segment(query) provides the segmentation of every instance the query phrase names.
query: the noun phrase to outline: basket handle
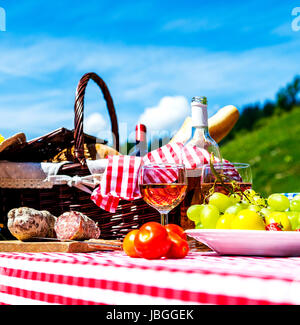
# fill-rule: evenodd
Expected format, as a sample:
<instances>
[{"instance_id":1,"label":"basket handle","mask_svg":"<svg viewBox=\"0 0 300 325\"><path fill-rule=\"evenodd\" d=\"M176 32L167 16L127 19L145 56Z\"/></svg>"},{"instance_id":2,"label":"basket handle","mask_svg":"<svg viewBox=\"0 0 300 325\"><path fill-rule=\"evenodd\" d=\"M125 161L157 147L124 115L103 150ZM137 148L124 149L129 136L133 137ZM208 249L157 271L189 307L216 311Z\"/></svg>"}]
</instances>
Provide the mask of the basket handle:
<instances>
[{"instance_id":1,"label":"basket handle","mask_svg":"<svg viewBox=\"0 0 300 325\"><path fill-rule=\"evenodd\" d=\"M84 166L86 165L86 160L84 154L84 136L83 129L84 107L84 101L85 91L88 83L91 78L99 87L102 91L108 110L110 116L111 124L111 128L113 136L113 145L116 150L119 151L119 131L117 118L113 101L108 88L104 81L95 73L91 72L85 74L80 80L77 87L76 92L75 107L74 105L75 114L75 118L74 123L75 127L74 132L75 150L74 151L75 155L75 159L79 162Z\"/></svg>"}]
</instances>

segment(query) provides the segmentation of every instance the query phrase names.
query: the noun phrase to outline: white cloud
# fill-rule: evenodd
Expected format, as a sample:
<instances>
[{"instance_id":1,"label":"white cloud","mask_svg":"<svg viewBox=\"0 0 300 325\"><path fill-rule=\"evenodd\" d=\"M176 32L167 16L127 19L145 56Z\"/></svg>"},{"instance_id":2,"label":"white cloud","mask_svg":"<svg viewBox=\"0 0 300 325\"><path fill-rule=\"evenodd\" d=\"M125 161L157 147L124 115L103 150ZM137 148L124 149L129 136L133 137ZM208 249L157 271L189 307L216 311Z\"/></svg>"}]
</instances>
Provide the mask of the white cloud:
<instances>
[{"instance_id":1,"label":"white cloud","mask_svg":"<svg viewBox=\"0 0 300 325\"><path fill-rule=\"evenodd\" d=\"M73 118L74 92L80 77L86 72L93 71L99 74L108 85L116 107L119 123L128 123L128 130L132 131L140 116L150 129L166 129L170 131L177 128L189 111L187 100L196 95L204 95L208 97L208 112L211 117L217 108L229 104L239 106L256 101L274 98L275 92L293 78L295 73L300 70L299 51L299 39L277 45L242 51L213 52L202 48L165 47L161 46L129 46L122 44L104 44L71 38L59 39L35 39L1 42L0 47L0 117L0 130L5 129L12 133L21 129L29 133L37 132L37 128L32 128L33 120L38 127L43 126L43 133L51 131L55 125L73 127ZM107 112L100 89L88 86L88 96L91 100L85 107L86 122L89 132L104 125L102 118ZM110 122L106 122L105 129L110 129ZM92 118L89 113L100 112ZM20 122L14 116L23 116ZM34 107L34 117L29 112ZM179 94L185 97L174 97ZM36 120L41 120L40 125ZM122 138L121 142L127 139Z\"/></svg>"},{"instance_id":2,"label":"white cloud","mask_svg":"<svg viewBox=\"0 0 300 325\"><path fill-rule=\"evenodd\" d=\"M107 123L104 117L99 113L93 113L85 118L84 122L84 126L85 132L89 133L90 134L98 134L104 130L106 127L107 129Z\"/></svg>"},{"instance_id":3,"label":"white cloud","mask_svg":"<svg viewBox=\"0 0 300 325\"><path fill-rule=\"evenodd\" d=\"M178 31L184 33L191 33L196 32L202 30L212 30L217 28L220 27L220 24L207 19L198 19L192 18L190 19L178 19L170 21L163 25L162 30L167 31Z\"/></svg>"},{"instance_id":4,"label":"white cloud","mask_svg":"<svg viewBox=\"0 0 300 325\"><path fill-rule=\"evenodd\" d=\"M146 108L142 115L141 115L138 122L145 124L149 132L151 133L158 131L162 132L171 133L175 131L189 114L190 112L190 107L188 102L186 98L182 96L178 96L170 97L172 96L167 96L162 98L159 102L157 106L153 107Z\"/></svg>"},{"instance_id":5,"label":"white cloud","mask_svg":"<svg viewBox=\"0 0 300 325\"><path fill-rule=\"evenodd\" d=\"M0 44L0 70L2 74L0 82L9 77L25 77L31 79L50 79L49 74L58 73L60 79L56 82L67 84L61 72L66 73L73 77L89 71L94 71L100 74L108 84L109 88L114 90L111 95L120 102L144 102L157 101L165 95L183 94L189 98L200 92L205 95L209 95L210 103L217 97L230 96L234 102L222 104L233 104L245 98L245 104L248 99L260 100L263 93L272 94L292 78L294 73L300 69L300 64L298 58L299 40L283 44L238 52L211 52L202 48L159 47L149 46L128 46L120 44L104 44L72 39L46 39L25 42L24 44L13 46L4 43ZM72 86L74 82L73 78L68 85Z\"/></svg>"},{"instance_id":6,"label":"white cloud","mask_svg":"<svg viewBox=\"0 0 300 325\"><path fill-rule=\"evenodd\" d=\"M57 71L68 66L72 66L72 63L78 58L69 42L64 43L64 40L54 39L46 39L39 41L32 41L28 43L22 44L18 42L13 46L4 42L1 43L0 50L0 72L5 75L20 77L29 76L29 77L38 79L50 72ZM63 50L64 51L59 51L58 49Z\"/></svg>"},{"instance_id":7,"label":"white cloud","mask_svg":"<svg viewBox=\"0 0 300 325\"><path fill-rule=\"evenodd\" d=\"M96 112L91 114L84 118L84 132L91 135L95 136L101 139L107 140L109 144L112 144L112 136L110 122L101 114Z\"/></svg>"},{"instance_id":8,"label":"white cloud","mask_svg":"<svg viewBox=\"0 0 300 325\"><path fill-rule=\"evenodd\" d=\"M6 107L6 109L0 109L1 118L0 123L1 134L2 134L6 137L18 132L24 132L29 140L33 137L41 136L60 127L73 128L72 122L73 120L73 112L71 111L61 110L49 102L42 103L25 106L23 105L21 110L17 112L11 107Z\"/></svg>"},{"instance_id":9,"label":"white cloud","mask_svg":"<svg viewBox=\"0 0 300 325\"><path fill-rule=\"evenodd\" d=\"M286 22L288 23L284 23L276 27L272 30L271 29L271 34L277 35L280 36L293 36L294 34L292 29L291 24L290 22Z\"/></svg>"}]
</instances>

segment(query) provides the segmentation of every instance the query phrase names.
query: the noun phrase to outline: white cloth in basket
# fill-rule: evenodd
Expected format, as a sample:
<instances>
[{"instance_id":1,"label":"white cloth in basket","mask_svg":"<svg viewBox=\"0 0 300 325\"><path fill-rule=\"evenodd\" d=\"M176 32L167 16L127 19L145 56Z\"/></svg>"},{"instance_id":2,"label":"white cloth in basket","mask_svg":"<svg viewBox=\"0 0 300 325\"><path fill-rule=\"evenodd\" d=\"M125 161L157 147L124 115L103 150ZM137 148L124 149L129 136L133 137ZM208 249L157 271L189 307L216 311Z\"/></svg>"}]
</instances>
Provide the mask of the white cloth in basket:
<instances>
[{"instance_id":1,"label":"white cloth in basket","mask_svg":"<svg viewBox=\"0 0 300 325\"><path fill-rule=\"evenodd\" d=\"M65 184L77 187L91 194L91 190L87 187L93 187L99 183L102 175L106 168L107 164L107 159L98 159L100 160L89 161L88 159L87 164L91 175L83 177L71 177L67 175L57 175L61 167L70 162L51 163L43 162L39 163L23 162L0 161L0 188L51 188L55 185L60 185Z\"/></svg>"}]
</instances>

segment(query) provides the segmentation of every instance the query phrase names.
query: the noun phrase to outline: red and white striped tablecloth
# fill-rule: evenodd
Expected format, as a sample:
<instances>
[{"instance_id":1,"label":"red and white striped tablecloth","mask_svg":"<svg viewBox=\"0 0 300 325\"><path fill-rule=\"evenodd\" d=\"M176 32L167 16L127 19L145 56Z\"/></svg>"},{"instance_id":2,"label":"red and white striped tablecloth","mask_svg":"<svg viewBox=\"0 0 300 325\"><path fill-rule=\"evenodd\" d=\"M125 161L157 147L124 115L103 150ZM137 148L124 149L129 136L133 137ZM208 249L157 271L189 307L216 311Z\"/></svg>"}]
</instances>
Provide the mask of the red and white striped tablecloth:
<instances>
[{"instance_id":1,"label":"red and white striped tablecloth","mask_svg":"<svg viewBox=\"0 0 300 325\"><path fill-rule=\"evenodd\" d=\"M233 256L219 256L212 252L191 252L185 259L177 260L155 260L135 259L128 257L122 252L97 252L93 253L0 253L0 303L15 305L36 304L91 305L95 304L118 305L158 305L215 304L227 305L258 304L300 304L300 258L296 257L284 258L272 258Z\"/></svg>"}]
</instances>

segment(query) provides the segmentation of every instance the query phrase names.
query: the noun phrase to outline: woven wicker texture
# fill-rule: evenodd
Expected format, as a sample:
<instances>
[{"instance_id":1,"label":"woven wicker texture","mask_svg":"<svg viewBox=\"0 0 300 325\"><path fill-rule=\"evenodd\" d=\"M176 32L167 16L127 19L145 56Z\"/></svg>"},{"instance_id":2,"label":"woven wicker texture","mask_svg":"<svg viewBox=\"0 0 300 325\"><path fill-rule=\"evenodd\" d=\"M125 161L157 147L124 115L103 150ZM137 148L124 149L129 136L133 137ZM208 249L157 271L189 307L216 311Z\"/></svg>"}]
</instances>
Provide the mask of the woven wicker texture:
<instances>
[{"instance_id":1,"label":"woven wicker texture","mask_svg":"<svg viewBox=\"0 0 300 325\"><path fill-rule=\"evenodd\" d=\"M0 188L0 223L4 224L4 228L1 232L8 240L11 236L6 226L7 222L7 214L11 209L24 206L33 208L39 210L46 210L56 216L58 216L67 210L80 211L97 222L101 229L101 237L105 239L121 239L132 229L136 228L148 221L160 221L159 213L154 209L149 206L141 199L130 201L121 201L115 213L110 213L101 209L91 201L90 195L74 187L70 187L67 185L57 185L50 189L40 189L30 188L26 189L8 188ZM117 117L114 106L113 101L108 88L104 81L95 73L87 73L81 79L77 87L74 110L75 115L74 124L74 132L66 129L62 128L29 143L24 147L12 152L2 152L0 156L0 160L29 161L44 161L56 157L64 150L74 145L72 154L67 158L74 158L73 162L64 165L58 173L62 175L77 176L86 176L90 174L86 161L85 149L85 145L92 142L91 138L83 133L84 109L84 100L85 92L88 82L92 79L99 87L103 94L108 110L110 118L115 150L119 152L119 133ZM177 208L170 213L169 218L170 222L178 222Z\"/></svg>"}]
</instances>

